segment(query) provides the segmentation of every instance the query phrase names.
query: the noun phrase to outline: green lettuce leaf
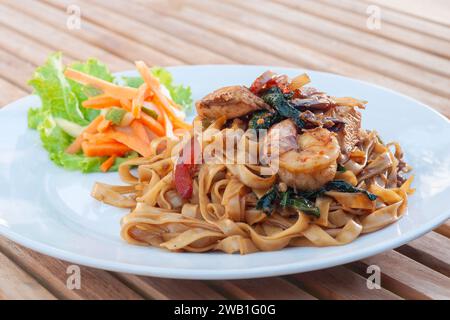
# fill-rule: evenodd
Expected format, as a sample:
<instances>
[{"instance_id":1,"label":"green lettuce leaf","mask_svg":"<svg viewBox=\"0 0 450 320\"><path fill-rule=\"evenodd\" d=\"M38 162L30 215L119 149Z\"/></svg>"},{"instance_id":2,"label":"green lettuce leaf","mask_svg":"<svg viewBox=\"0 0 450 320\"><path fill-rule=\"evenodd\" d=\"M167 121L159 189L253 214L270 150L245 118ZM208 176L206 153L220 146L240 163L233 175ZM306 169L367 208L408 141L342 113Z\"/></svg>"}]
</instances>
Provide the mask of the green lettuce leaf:
<instances>
[{"instance_id":1,"label":"green lettuce leaf","mask_svg":"<svg viewBox=\"0 0 450 320\"><path fill-rule=\"evenodd\" d=\"M177 85L173 83L173 78L171 74L167 69L160 67L153 67L151 70L153 75L158 78L161 84L165 86L168 90L173 100L180 105L181 105L186 114L189 114L193 112L192 105L191 90L189 86ZM124 77L122 78L126 85L132 87L136 88L140 86L143 82L142 77Z\"/></svg>"},{"instance_id":2,"label":"green lettuce leaf","mask_svg":"<svg viewBox=\"0 0 450 320\"><path fill-rule=\"evenodd\" d=\"M80 109L80 103L69 82L63 74L64 70L61 53L56 53L51 55L43 66L37 68L32 79L28 82L34 89L36 94L40 96L42 104L42 109L49 112L53 117L62 118L84 126L88 124L89 122L84 116Z\"/></svg>"},{"instance_id":3,"label":"green lettuce leaf","mask_svg":"<svg viewBox=\"0 0 450 320\"><path fill-rule=\"evenodd\" d=\"M64 152L60 154L58 159L63 167L68 170L73 170L80 171L84 173L100 172L100 166L108 157L86 157L82 154L74 155L68 154ZM109 171L117 171L120 164L129 159L133 158L138 157L138 153L132 152L128 156L124 157L120 157L116 159L115 164L111 167Z\"/></svg>"}]
</instances>

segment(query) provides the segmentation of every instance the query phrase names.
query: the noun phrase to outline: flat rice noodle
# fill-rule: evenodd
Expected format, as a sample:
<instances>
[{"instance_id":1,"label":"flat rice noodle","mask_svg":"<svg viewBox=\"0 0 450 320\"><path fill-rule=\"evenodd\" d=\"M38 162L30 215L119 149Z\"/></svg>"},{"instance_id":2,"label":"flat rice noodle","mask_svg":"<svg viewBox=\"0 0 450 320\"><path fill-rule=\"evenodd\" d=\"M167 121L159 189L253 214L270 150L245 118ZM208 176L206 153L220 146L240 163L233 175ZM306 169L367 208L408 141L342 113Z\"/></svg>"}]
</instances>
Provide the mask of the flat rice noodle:
<instances>
[{"instance_id":1,"label":"flat rice noodle","mask_svg":"<svg viewBox=\"0 0 450 320\"><path fill-rule=\"evenodd\" d=\"M355 209L360 209L373 210L375 207L375 201L371 201L365 194L361 193L349 193L343 192L329 191L324 194L333 198L344 207Z\"/></svg>"},{"instance_id":2,"label":"flat rice noodle","mask_svg":"<svg viewBox=\"0 0 450 320\"><path fill-rule=\"evenodd\" d=\"M215 250L219 250L229 254L236 253L238 252L242 255L251 253L259 251L257 247L253 244L252 240L238 235L230 236L220 241L214 248Z\"/></svg>"},{"instance_id":3,"label":"flat rice noodle","mask_svg":"<svg viewBox=\"0 0 450 320\"><path fill-rule=\"evenodd\" d=\"M334 246L343 245L351 242L357 238L360 235L363 228L362 226L353 220L349 220L345 226L338 232L335 238L330 235L320 227L316 225L310 225L303 233L304 238L298 238L291 241L290 245L295 246L319 246L317 247Z\"/></svg>"}]
</instances>

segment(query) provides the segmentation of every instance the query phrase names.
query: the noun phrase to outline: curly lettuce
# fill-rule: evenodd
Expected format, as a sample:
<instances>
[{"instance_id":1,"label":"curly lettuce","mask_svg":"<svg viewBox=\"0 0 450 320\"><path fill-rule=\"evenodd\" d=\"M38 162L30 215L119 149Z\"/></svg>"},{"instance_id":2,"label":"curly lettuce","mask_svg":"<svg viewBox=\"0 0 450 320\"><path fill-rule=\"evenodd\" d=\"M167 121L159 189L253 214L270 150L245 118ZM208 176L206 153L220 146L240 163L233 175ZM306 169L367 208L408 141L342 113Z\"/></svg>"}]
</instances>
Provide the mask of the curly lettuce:
<instances>
[{"instance_id":1,"label":"curly lettuce","mask_svg":"<svg viewBox=\"0 0 450 320\"><path fill-rule=\"evenodd\" d=\"M99 115L99 110L83 108L82 104L88 97L99 94L94 87L85 86L64 77L64 66L62 60L62 54L58 52L51 55L43 66L38 67L29 83L34 88L34 92L41 98L41 107L28 109L28 127L38 131L44 148L48 151L50 159L58 165L68 170L77 170L86 173L100 171L100 165L107 159L104 157L86 157L81 153L73 155L64 152L75 138L73 127L81 129L86 126ZM192 104L190 88L179 85L174 85L171 74L163 68L155 67L152 72L168 90L174 100L188 110ZM111 74L106 65L95 59L89 59L84 62L76 62L70 65L71 68L78 70L109 82L119 81ZM137 87L143 82L140 77L134 78L122 78L127 86ZM129 158L136 157L138 153L132 152L125 157L117 158L115 165L109 170L117 170L118 166L122 162Z\"/></svg>"}]
</instances>

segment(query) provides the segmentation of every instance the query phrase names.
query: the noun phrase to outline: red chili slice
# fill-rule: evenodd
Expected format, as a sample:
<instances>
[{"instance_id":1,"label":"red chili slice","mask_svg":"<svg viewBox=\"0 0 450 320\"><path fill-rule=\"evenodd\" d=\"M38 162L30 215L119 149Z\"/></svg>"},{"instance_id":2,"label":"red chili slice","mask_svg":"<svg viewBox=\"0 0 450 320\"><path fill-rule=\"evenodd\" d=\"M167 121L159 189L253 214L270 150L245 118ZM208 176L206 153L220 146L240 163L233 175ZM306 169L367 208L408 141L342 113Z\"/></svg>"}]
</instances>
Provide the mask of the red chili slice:
<instances>
[{"instance_id":1,"label":"red chili slice","mask_svg":"<svg viewBox=\"0 0 450 320\"><path fill-rule=\"evenodd\" d=\"M195 148L195 146L198 146L198 142L192 137L190 142L183 150L178 162L175 167L174 177L175 185L176 190L180 196L184 199L190 199L192 195L193 191L193 176L196 168L195 159L199 157L195 153L196 150L200 151L200 148Z\"/></svg>"},{"instance_id":2,"label":"red chili slice","mask_svg":"<svg viewBox=\"0 0 450 320\"><path fill-rule=\"evenodd\" d=\"M193 179L192 177L193 165L189 164L177 164L175 170L175 178L174 176L176 190L180 196L184 199L190 199L192 195L193 191Z\"/></svg>"}]
</instances>

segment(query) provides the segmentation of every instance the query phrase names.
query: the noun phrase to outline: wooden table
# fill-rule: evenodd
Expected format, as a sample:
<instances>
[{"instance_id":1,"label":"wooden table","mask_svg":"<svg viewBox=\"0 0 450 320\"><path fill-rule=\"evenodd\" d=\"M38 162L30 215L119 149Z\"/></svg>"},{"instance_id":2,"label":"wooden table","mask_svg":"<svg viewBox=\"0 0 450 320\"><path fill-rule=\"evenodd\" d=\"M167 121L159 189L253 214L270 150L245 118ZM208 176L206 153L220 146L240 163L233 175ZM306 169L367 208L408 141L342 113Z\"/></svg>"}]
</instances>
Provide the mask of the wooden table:
<instances>
[{"instance_id":1,"label":"wooden table","mask_svg":"<svg viewBox=\"0 0 450 320\"><path fill-rule=\"evenodd\" d=\"M338 0L303 1L299 0L253 1L231 0L227 1L93 0L56 0L29 1L2 0L0 7L0 105L4 105L31 92L27 82L36 67L44 62L48 54L57 50L63 51L67 61L94 56L107 63L113 71L131 69L133 60L142 59L153 65L209 64L257 64L301 67L332 72L373 82L402 92L428 104L445 115L450 117L450 3L445 0L426 1L414 0ZM0 238L0 299L219 299L223 298L260 299L450 299L450 221L435 230L400 248L343 266L284 277L234 281L184 281L135 276L81 267L82 285L81 290L69 290L66 286L68 263L31 251L4 238ZM381 290L369 290L366 285L366 267L377 264L382 270ZM77 5L81 10L81 29L67 29L68 5ZM376 18L379 11L382 19L378 26Z\"/></svg>"}]
</instances>

